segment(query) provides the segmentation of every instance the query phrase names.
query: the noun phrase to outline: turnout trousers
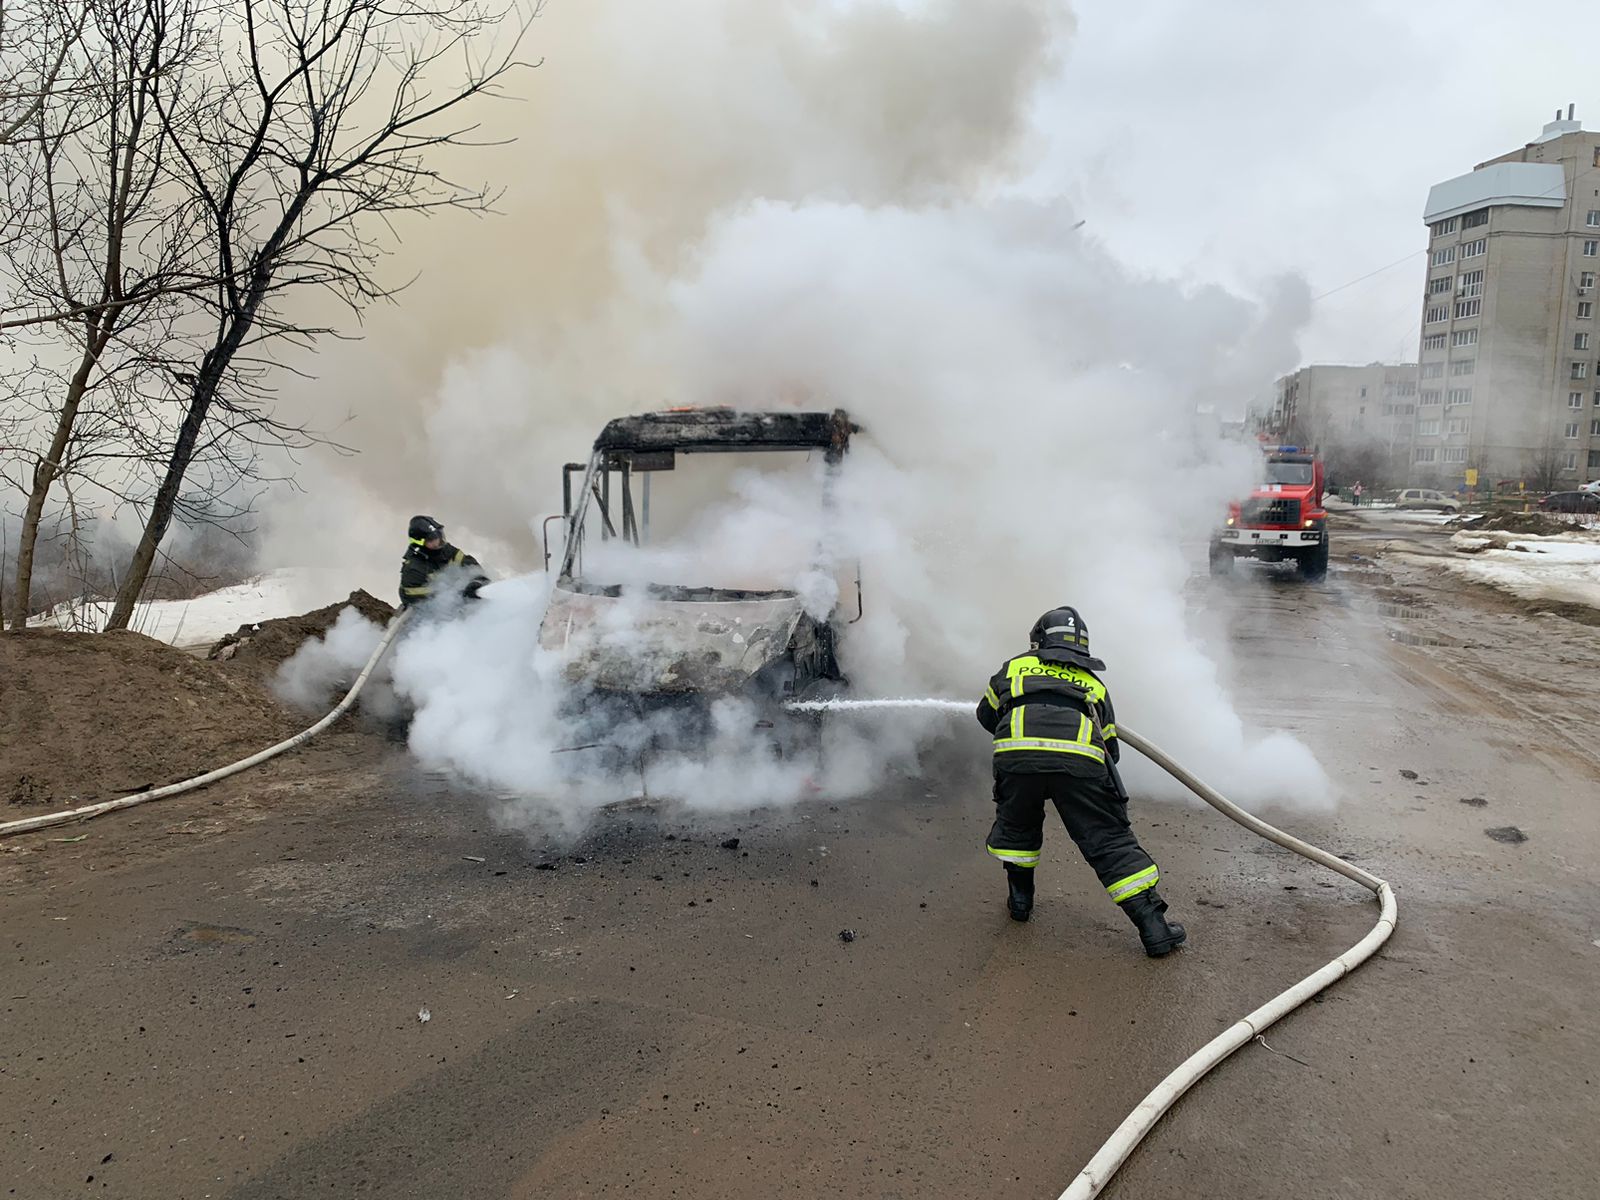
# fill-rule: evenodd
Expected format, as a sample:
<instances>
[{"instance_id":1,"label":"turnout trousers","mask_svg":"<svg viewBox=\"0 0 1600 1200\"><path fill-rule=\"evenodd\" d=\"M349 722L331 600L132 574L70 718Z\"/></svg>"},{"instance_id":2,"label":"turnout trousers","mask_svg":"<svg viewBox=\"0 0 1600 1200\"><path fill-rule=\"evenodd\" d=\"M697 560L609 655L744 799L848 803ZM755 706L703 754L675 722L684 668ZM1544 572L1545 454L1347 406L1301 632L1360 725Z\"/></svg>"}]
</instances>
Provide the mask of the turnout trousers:
<instances>
[{"instance_id":1,"label":"turnout trousers","mask_svg":"<svg viewBox=\"0 0 1600 1200\"><path fill-rule=\"evenodd\" d=\"M1159 879L1159 870L1133 834L1124 803L1108 778L1057 772L1031 773L996 771L994 789L996 816L987 840L987 851L1009 867L1035 868L1041 856L1046 800L1052 801L1074 843L1097 875L1113 901L1119 904L1154 887Z\"/></svg>"}]
</instances>

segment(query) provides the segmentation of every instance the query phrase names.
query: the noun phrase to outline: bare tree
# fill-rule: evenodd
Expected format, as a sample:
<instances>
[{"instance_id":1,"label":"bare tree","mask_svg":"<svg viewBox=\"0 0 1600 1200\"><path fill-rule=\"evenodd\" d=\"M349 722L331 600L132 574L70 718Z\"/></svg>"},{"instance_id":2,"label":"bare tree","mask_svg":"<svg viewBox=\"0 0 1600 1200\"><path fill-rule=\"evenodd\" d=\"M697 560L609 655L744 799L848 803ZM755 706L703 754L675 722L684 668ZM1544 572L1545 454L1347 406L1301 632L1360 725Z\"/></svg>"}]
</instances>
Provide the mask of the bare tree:
<instances>
[{"instance_id":1,"label":"bare tree","mask_svg":"<svg viewBox=\"0 0 1600 1200\"><path fill-rule=\"evenodd\" d=\"M182 182L209 224L217 286L204 297L207 330L196 340L178 427L137 548L116 599L107 628L125 628L172 519L198 448L219 418L232 427L275 438L287 432L272 419L264 394L275 343L303 347L336 330L297 324L285 305L290 293L316 289L330 293L353 313L396 292L376 279L376 267L398 217L452 209L484 213L492 201L488 189L454 182L435 163L439 151L473 143L475 126L458 122L456 111L477 98L497 95L540 1L536 0L233 0L221 40L240 46L242 65L226 63L184 102L200 119L189 123L163 107L164 124L180 157Z\"/></svg>"},{"instance_id":2,"label":"bare tree","mask_svg":"<svg viewBox=\"0 0 1600 1200\"><path fill-rule=\"evenodd\" d=\"M1563 454L1553 440L1547 440L1543 445L1525 456L1524 480L1529 489L1540 492L1552 492L1558 489L1564 467Z\"/></svg>"},{"instance_id":3,"label":"bare tree","mask_svg":"<svg viewBox=\"0 0 1600 1200\"><path fill-rule=\"evenodd\" d=\"M188 265L198 259L206 228L189 219L167 173L168 136L158 99L166 91L167 109L183 99L176 87L188 72L200 69L203 44L195 19L199 0L83 0L78 38L64 64L73 81L34 107L26 137L2 149L11 179L25 174L29 202L25 225L4 248L0 263L9 291L66 315L37 327L34 361L25 370L36 383L31 395L12 395L12 416L31 409L43 441L25 478L8 480L26 493L9 612L12 629L22 628L30 612L34 554L52 489L107 458L133 460L128 445L152 429L151 394L171 385L160 369L160 356L178 314L173 289L197 284ZM68 505L73 529L80 526L76 501Z\"/></svg>"}]
</instances>

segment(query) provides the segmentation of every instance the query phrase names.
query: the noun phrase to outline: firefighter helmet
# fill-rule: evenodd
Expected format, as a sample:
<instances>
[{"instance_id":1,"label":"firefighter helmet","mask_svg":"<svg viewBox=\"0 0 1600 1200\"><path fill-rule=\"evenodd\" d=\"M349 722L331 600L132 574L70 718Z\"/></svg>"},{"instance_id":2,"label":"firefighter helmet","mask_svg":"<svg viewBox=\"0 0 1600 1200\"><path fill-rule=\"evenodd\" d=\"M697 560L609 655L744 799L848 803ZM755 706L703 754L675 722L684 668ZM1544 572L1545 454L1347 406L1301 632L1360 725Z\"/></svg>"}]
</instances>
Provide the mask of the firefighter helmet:
<instances>
[{"instance_id":1,"label":"firefighter helmet","mask_svg":"<svg viewBox=\"0 0 1600 1200\"><path fill-rule=\"evenodd\" d=\"M1047 649L1062 652L1074 661L1092 669L1103 669L1106 664L1090 655L1088 630L1086 624L1075 608L1063 606L1047 611L1035 623L1030 633L1030 642L1037 649Z\"/></svg>"},{"instance_id":2,"label":"firefighter helmet","mask_svg":"<svg viewBox=\"0 0 1600 1200\"><path fill-rule=\"evenodd\" d=\"M411 518L408 528L408 536L412 542L422 543L435 538L442 540L444 536L444 529L436 520L429 516L423 515L418 515Z\"/></svg>"}]
</instances>

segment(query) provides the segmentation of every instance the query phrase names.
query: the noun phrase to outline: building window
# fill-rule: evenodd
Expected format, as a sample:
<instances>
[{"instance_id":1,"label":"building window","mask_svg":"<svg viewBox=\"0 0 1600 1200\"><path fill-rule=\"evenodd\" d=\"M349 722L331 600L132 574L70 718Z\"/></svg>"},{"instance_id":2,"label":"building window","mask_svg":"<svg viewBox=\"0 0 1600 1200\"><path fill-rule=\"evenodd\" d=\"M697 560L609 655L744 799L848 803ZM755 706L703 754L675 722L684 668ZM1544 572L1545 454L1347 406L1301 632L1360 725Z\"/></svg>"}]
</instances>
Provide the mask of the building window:
<instances>
[{"instance_id":1,"label":"building window","mask_svg":"<svg viewBox=\"0 0 1600 1200\"><path fill-rule=\"evenodd\" d=\"M1446 235L1455 232L1457 225L1456 217L1433 223L1430 227L1431 235L1437 237Z\"/></svg>"},{"instance_id":2,"label":"building window","mask_svg":"<svg viewBox=\"0 0 1600 1200\"><path fill-rule=\"evenodd\" d=\"M1447 419L1445 433L1452 435L1463 435L1469 432L1469 419L1464 417L1452 417Z\"/></svg>"},{"instance_id":3,"label":"building window","mask_svg":"<svg viewBox=\"0 0 1600 1200\"><path fill-rule=\"evenodd\" d=\"M1401 396L1412 396L1416 394L1417 388L1416 380L1407 380L1402 382L1398 386L1398 394Z\"/></svg>"},{"instance_id":4,"label":"building window","mask_svg":"<svg viewBox=\"0 0 1600 1200\"><path fill-rule=\"evenodd\" d=\"M1472 375L1475 370L1475 359L1457 360L1451 364L1451 375L1456 377Z\"/></svg>"},{"instance_id":5,"label":"building window","mask_svg":"<svg viewBox=\"0 0 1600 1200\"><path fill-rule=\"evenodd\" d=\"M1446 345L1446 334L1442 332L1434 334L1426 335L1423 340L1423 350L1429 350L1444 349Z\"/></svg>"},{"instance_id":6,"label":"building window","mask_svg":"<svg viewBox=\"0 0 1600 1200\"><path fill-rule=\"evenodd\" d=\"M1455 262L1456 249L1453 245L1433 251L1430 261L1431 265L1437 267Z\"/></svg>"},{"instance_id":7,"label":"building window","mask_svg":"<svg viewBox=\"0 0 1600 1200\"><path fill-rule=\"evenodd\" d=\"M1577 311L1576 315L1578 319L1591 319L1593 314L1593 303L1589 301L1580 301L1577 305Z\"/></svg>"},{"instance_id":8,"label":"building window","mask_svg":"<svg viewBox=\"0 0 1600 1200\"><path fill-rule=\"evenodd\" d=\"M1600 419L1591 420L1590 437L1600 437Z\"/></svg>"},{"instance_id":9,"label":"building window","mask_svg":"<svg viewBox=\"0 0 1600 1200\"><path fill-rule=\"evenodd\" d=\"M1483 208L1467 214L1460 218L1460 225L1463 230L1481 226L1487 224L1489 219L1488 208Z\"/></svg>"},{"instance_id":10,"label":"building window","mask_svg":"<svg viewBox=\"0 0 1600 1200\"><path fill-rule=\"evenodd\" d=\"M1600 209L1587 211L1585 225L1592 228L1600 226Z\"/></svg>"},{"instance_id":11,"label":"building window","mask_svg":"<svg viewBox=\"0 0 1600 1200\"><path fill-rule=\"evenodd\" d=\"M1455 447L1453 448L1445 448L1443 454L1443 461L1449 463L1465 463L1467 460L1467 447Z\"/></svg>"},{"instance_id":12,"label":"building window","mask_svg":"<svg viewBox=\"0 0 1600 1200\"><path fill-rule=\"evenodd\" d=\"M1444 362L1429 362L1421 365L1421 378L1426 379L1432 379L1441 378L1444 373Z\"/></svg>"},{"instance_id":13,"label":"building window","mask_svg":"<svg viewBox=\"0 0 1600 1200\"><path fill-rule=\"evenodd\" d=\"M1479 316L1481 309L1481 299L1470 299L1457 302L1455 306L1455 317L1459 319Z\"/></svg>"},{"instance_id":14,"label":"building window","mask_svg":"<svg viewBox=\"0 0 1600 1200\"><path fill-rule=\"evenodd\" d=\"M1578 461L1578 454L1576 451L1566 452L1563 456L1563 470L1570 471L1576 470Z\"/></svg>"},{"instance_id":15,"label":"building window","mask_svg":"<svg viewBox=\"0 0 1600 1200\"><path fill-rule=\"evenodd\" d=\"M1417 431L1419 435L1430 436L1434 436L1440 433L1441 424L1438 418L1418 421Z\"/></svg>"},{"instance_id":16,"label":"building window","mask_svg":"<svg viewBox=\"0 0 1600 1200\"><path fill-rule=\"evenodd\" d=\"M1589 450L1588 465L1591 470L1600 469L1600 450Z\"/></svg>"},{"instance_id":17,"label":"building window","mask_svg":"<svg viewBox=\"0 0 1600 1200\"><path fill-rule=\"evenodd\" d=\"M1449 390L1447 402L1450 406L1471 404L1472 392L1470 388L1459 388Z\"/></svg>"},{"instance_id":18,"label":"building window","mask_svg":"<svg viewBox=\"0 0 1600 1200\"><path fill-rule=\"evenodd\" d=\"M1472 241L1461 243L1459 257L1463 259L1483 255L1486 251L1486 239L1480 238Z\"/></svg>"},{"instance_id":19,"label":"building window","mask_svg":"<svg viewBox=\"0 0 1600 1200\"><path fill-rule=\"evenodd\" d=\"M1438 295L1447 293L1451 291L1454 283L1454 278L1451 274L1430 280L1428 291L1428 295Z\"/></svg>"},{"instance_id":20,"label":"building window","mask_svg":"<svg viewBox=\"0 0 1600 1200\"><path fill-rule=\"evenodd\" d=\"M1459 294L1465 297L1478 296L1482 294L1482 287L1484 275L1484 271L1481 269L1463 273L1459 278Z\"/></svg>"},{"instance_id":21,"label":"building window","mask_svg":"<svg viewBox=\"0 0 1600 1200\"><path fill-rule=\"evenodd\" d=\"M1596 390L1593 397L1594 405L1598 408L1600 408L1600 390Z\"/></svg>"},{"instance_id":22,"label":"building window","mask_svg":"<svg viewBox=\"0 0 1600 1200\"><path fill-rule=\"evenodd\" d=\"M1579 380L1587 378L1588 374L1588 366L1586 362L1575 361L1570 364L1571 368L1570 379Z\"/></svg>"},{"instance_id":23,"label":"building window","mask_svg":"<svg viewBox=\"0 0 1600 1200\"><path fill-rule=\"evenodd\" d=\"M1448 320L1449 316L1449 310L1448 306L1440 306L1427 309L1423 323L1428 324L1442 322Z\"/></svg>"},{"instance_id":24,"label":"building window","mask_svg":"<svg viewBox=\"0 0 1600 1200\"><path fill-rule=\"evenodd\" d=\"M1585 257L1595 257L1600 254L1600 240L1586 240L1583 244L1582 255Z\"/></svg>"},{"instance_id":25,"label":"building window","mask_svg":"<svg viewBox=\"0 0 1600 1200\"><path fill-rule=\"evenodd\" d=\"M1423 389L1420 394L1420 404L1424 406L1438 405L1441 403L1442 393L1439 389Z\"/></svg>"},{"instance_id":26,"label":"building window","mask_svg":"<svg viewBox=\"0 0 1600 1200\"><path fill-rule=\"evenodd\" d=\"M1595 272L1585 271L1580 274L1579 285L1579 290L1580 294L1586 294L1592 291L1595 285Z\"/></svg>"},{"instance_id":27,"label":"building window","mask_svg":"<svg viewBox=\"0 0 1600 1200\"><path fill-rule=\"evenodd\" d=\"M1465 347L1477 345L1478 339L1478 331L1475 327L1470 329L1458 330L1452 334L1451 343L1453 347Z\"/></svg>"},{"instance_id":28,"label":"building window","mask_svg":"<svg viewBox=\"0 0 1600 1200\"><path fill-rule=\"evenodd\" d=\"M1576 439L1579 435L1579 423L1575 422L1571 422L1565 426L1564 437L1568 439Z\"/></svg>"},{"instance_id":29,"label":"building window","mask_svg":"<svg viewBox=\"0 0 1600 1200\"><path fill-rule=\"evenodd\" d=\"M1580 391L1569 392L1568 409L1581 409L1583 406L1583 400L1584 394Z\"/></svg>"},{"instance_id":30,"label":"building window","mask_svg":"<svg viewBox=\"0 0 1600 1200\"><path fill-rule=\"evenodd\" d=\"M1435 461L1437 452L1436 448L1432 447L1417 447L1414 452L1414 461L1418 463L1431 463Z\"/></svg>"},{"instance_id":31,"label":"building window","mask_svg":"<svg viewBox=\"0 0 1600 1200\"><path fill-rule=\"evenodd\" d=\"M1590 334L1586 332L1579 332L1574 335L1574 350L1588 350L1590 347Z\"/></svg>"}]
</instances>

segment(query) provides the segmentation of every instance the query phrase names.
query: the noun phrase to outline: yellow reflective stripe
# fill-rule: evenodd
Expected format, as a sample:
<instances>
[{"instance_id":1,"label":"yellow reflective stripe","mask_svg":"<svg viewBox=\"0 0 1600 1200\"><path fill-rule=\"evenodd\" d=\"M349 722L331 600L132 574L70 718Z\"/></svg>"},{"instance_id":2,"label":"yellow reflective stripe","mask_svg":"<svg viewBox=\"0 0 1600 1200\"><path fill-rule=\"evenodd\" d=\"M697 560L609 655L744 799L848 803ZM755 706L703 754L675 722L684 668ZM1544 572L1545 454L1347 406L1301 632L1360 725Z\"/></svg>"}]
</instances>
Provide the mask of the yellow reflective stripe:
<instances>
[{"instance_id":1,"label":"yellow reflective stripe","mask_svg":"<svg viewBox=\"0 0 1600 1200\"><path fill-rule=\"evenodd\" d=\"M1117 733L1115 724L1107 724L1103 726L1103 734L1104 738L1109 739L1116 737Z\"/></svg>"},{"instance_id":2,"label":"yellow reflective stripe","mask_svg":"<svg viewBox=\"0 0 1600 1200\"><path fill-rule=\"evenodd\" d=\"M1080 714L1080 720L1077 741L1084 744L1092 744L1092 734L1093 728L1088 716L1084 714Z\"/></svg>"},{"instance_id":3,"label":"yellow reflective stripe","mask_svg":"<svg viewBox=\"0 0 1600 1200\"><path fill-rule=\"evenodd\" d=\"M431 585L423 585L415 587L405 587L401 589L403 595L419 596L431 594Z\"/></svg>"},{"instance_id":4,"label":"yellow reflective stripe","mask_svg":"<svg viewBox=\"0 0 1600 1200\"><path fill-rule=\"evenodd\" d=\"M451 562L456 565L460 565L463 561L465 556L463 551L458 549Z\"/></svg>"},{"instance_id":5,"label":"yellow reflective stripe","mask_svg":"<svg viewBox=\"0 0 1600 1200\"><path fill-rule=\"evenodd\" d=\"M1114 901L1120 903L1155 886L1159 879L1158 868L1153 864L1141 871L1117 881L1107 887L1108 892Z\"/></svg>"},{"instance_id":6,"label":"yellow reflective stripe","mask_svg":"<svg viewBox=\"0 0 1600 1200\"><path fill-rule=\"evenodd\" d=\"M408 539L410 545L419 546L425 546L425 540L417 538Z\"/></svg>"},{"instance_id":7,"label":"yellow reflective stripe","mask_svg":"<svg viewBox=\"0 0 1600 1200\"><path fill-rule=\"evenodd\" d=\"M985 690L985 698L990 705L998 711L999 706L999 698L991 686Z\"/></svg>"},{"instance_id":8,"label":"yellow reflective stripe","mask_svg":"<svg viewBox=\"0 0 1600 1200\"><path fill-rule=\"evenodd\" d=\"M1025 750L1038 750L1051 752L1077 754L1102 762L1105 762L1105 751L1099 747L1063 739L1013 737L1002 739L997 739L994 743L995 754Z\"/></svg>"},{"instance_id":9,"label":"yellow reflective stripe","mask_svg":"<svg viewBox=\"0 0 1600 1200\"><path fill-rule=\"evenodd\" d=\"M1013 850L999 849L992 846L986 846L988 853L995 857L1013 865L1031 868L1036 866L1041 856L1041 850Z\"/></svg>"},{"instance_id":10,"label":"yellow reflective stripe","mask_svg":"<svg viewBox=\"0 0 1600 1200\"><path fill-rule=\"evenodd\" d=\"M1013 698L1020 697L1023 692L1023 678L1019 675L1013 674L1011 677L1011 689L1010 693Z\"/></svg>"}]
</instances>

